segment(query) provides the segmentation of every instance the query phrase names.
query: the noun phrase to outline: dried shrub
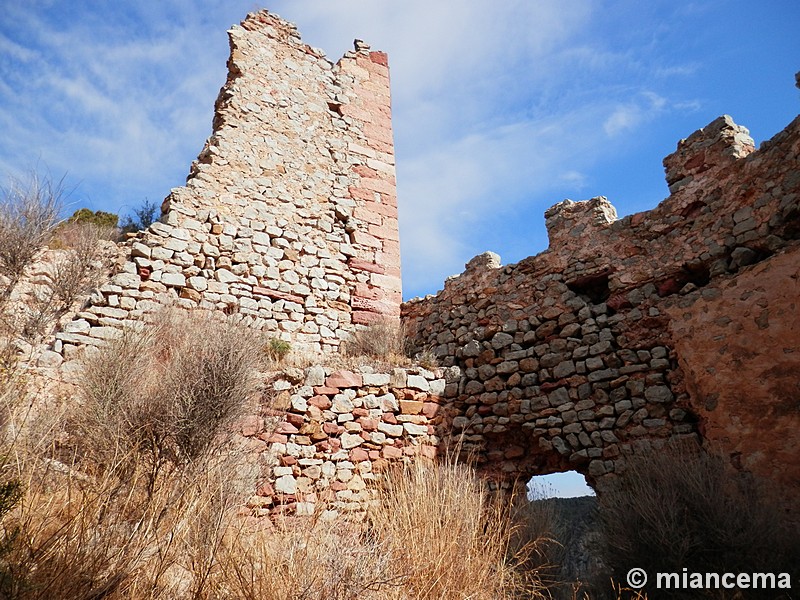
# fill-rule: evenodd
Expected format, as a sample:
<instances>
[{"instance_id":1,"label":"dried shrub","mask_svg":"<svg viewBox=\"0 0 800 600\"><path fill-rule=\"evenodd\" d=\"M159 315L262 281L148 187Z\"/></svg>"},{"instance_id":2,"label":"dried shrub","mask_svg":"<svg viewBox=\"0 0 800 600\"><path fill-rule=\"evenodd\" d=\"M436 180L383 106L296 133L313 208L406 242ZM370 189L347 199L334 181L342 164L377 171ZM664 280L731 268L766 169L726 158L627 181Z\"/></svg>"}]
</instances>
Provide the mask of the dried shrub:
<instances>
[{"instance_id":1,"label":"dried shrub","mask_svg":"<svg viewBox=\"0 0 800 600\"><path fill-rule=\"evenodd\" d=\"M99 244L101 240L108 240L112 230L99 228L93 225L68 224L57 229L54 240L61 249L53 254L46 283L35 287L29 302L24 307L24 317L21 327L21 335L25 340L36 341L51 329L57 319L70 310L78 299L84 296L99 283L103 269Z\"/></svg>"},{"instance_id":2,"label":"dried shrub","mask_svg":"<svg viewBox=\"0 0 800 600\"><path fill-rule=\"evenodd\" d=\"M130 462L149 465L150 478L155 478L165 465L179 467L196 461L212 446L227 424L239 414L259 386L258 371L263 356L256 349L261 347L255 333L230 324L197 317L190 318L170 314L138 331L126 330L101 350L86 358L80 384L83 403L74 413L72 425L77 451L82 460L103 470L111 468L134 468Z\"/></svg>"},{"instance_id":3,"label":"dried shrub","mask_svg":"<svg viewBox=\"0 0 800 600\"><path fill-rule=\"evenodd\" d=\"M397 357L405 357L408 349L408 345L403 326L395 320L385 319L359 328L352 334L351 338L345 345L345 354L352 357L366 356L377 359L391 359Z\"/></svg>"},{"instance_id":4,"label":"dried shrub","mask_svg":"<svg viewBox=\"0 0 800 600\"><path fill-rule=\"evenodd\" d=\"M48 462L29 456L21 468L26 475L24 496L3 519L0 534L6 547L0 572L0 597L30 600L205 598L209 555L217 552L223 533L234 514L236 503L225 483L232 465L209 460L191 471L164 478L150 494L139 493L138 474L126 480L115 477L87 478L66 465L55 471Z\"/></svg>"},{"instance_id":5,"label":"dried shrub","mask_svg":"<svg viewBox=\"0 0 800 600\"><path fill-rule=\"evenodd\" d=\"M722 573L789 572L797 582L800 551L797 526L789 521L779 502L782 498L770 485L750 475L733 471L722 457L691 444L670 444L658 450L629 457L624 475L615 487L600 494L600 513L605 542L604 560L616 581L623 581L628 570L635 566L651 574L659 572L681 573L685 567L689 572ZM659 590L658 598L733 598L736 591L743 598L781 598L778 590L707 590L696 590Z\"/></svg>"},{"instance_id":6,"label":"dried shrub","mask_svg":"<svg viewBox=\"0 0 800 600\"><path fill-rule=\"evenodd\" d=\"M33 174L26 180L12 179L0 193L0 274L8 280L3 291L4 296L8 295L36 254L49 240L57 223L64 193L62 182L56 182Z\"/></svg>"},{"instance_id":7,"label":"dried shrub","mask_svg":"<svg viewBox=\"0 0 800 600\"><path fill-rule=\"evenodd\" d=\"M357 527L315 518L306 518L278 524L275 529L261 530L234 530L229 532L219 556L219 569L213 584L217 597L238 598L244 600L259 600L265 598L348 600L385 600L406 598L402 585L404 578L398 572L382 542L364 535Z\"/></svg>"}]
</instances>

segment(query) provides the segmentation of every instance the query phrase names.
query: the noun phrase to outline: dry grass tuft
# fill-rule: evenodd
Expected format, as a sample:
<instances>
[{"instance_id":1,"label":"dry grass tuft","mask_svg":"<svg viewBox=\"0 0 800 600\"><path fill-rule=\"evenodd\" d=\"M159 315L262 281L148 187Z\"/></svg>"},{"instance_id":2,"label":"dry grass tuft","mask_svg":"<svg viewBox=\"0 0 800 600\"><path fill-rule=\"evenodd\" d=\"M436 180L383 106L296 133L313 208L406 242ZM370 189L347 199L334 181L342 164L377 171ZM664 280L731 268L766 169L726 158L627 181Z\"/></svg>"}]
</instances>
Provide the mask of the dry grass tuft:
<instances>
[{"instance_id":1,"label":"dry grass tuft","mask_svg":"<svg viewBox=\"0 0 800 600\"><path fill-rule=\"evenodd\" d=\"M797 579L800 548L797 526L788 519L780 504L781 496L767 484L748 474L734 471L724 458L692 443L672 444L628 458L625 475L614 489L605 491L599 498L601 519L606 546L604 561L617 581L624 581L625 574L633 565L649 572L677 572L724 573L787 572ZM659 590L659 598L708 597L734 597L727 592L709 591L706 597L696 590L688 595L680 590ZM782 598L776 590L748 590L746 598Z\"/></svg>"},{"instance_id":2,"label":"dry grass tuft","mask_svg":"<svg viewBox=\"0 0 800 600\"><path fill-rule=\"evenodd\" d=\"M409 598L421 599L490 599L523 597L530 598L544 597L536 573L522 569L534 548L531 544L520 544L513 548L511 542L515 529L509 508L499 496L490 496L485 484L469 466L448 462L432 465L419 462L400 471L389 473L376 507L370 514L371 532L384 546L399 573L404 576L404 587Z\"/></svg>"},{"instance_id":3,"label":"dry grass tuft","mask_svg":"<svg viewBox=\"0 0 800 600\"><path fill-rule=\"evenodd\" d=\"M385 319L357 329L346 343L345 348L345 354L352 357L367 356L375 359L390 360L397 358L406 358L408 347L406 335L402 324L395 320Z\"/></svg>"}]
</instances>

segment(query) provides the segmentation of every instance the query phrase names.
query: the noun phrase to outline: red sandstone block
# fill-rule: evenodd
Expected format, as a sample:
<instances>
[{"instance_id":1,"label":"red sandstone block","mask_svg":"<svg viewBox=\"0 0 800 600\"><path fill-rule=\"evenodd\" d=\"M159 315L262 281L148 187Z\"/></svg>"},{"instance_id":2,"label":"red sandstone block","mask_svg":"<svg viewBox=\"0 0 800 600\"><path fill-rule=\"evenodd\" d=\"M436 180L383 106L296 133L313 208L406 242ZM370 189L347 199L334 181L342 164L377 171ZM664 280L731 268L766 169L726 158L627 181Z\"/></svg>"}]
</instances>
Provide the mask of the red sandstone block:
<instances>
[{"instance_id":1,"label":"red sandstone block","mask_svg":"<svg viewBox=\"0 0 800 600\"><path fill-rule=\"evenodd\" d=\"M330 489L334 491L343 491L347 489L347 485L344 483L337 480L332 482L331 482L329 490Z\"/></svg>"},{"instance_id":2,"label":"red sandstone block","mask_svg":"<svg viewBox=\"0 0 800 600\"><path fill-rule=\"evenodd\" d=\"M369 55L372 62L378 65L381 65L388 68L388 56L386 52L380 51L371 51Z\"/></svg>"},{"instance_id":3,"label":"red sandstone block","mask_svg":"<svg viewBox=\"0 0 800 600\"><path fill-rule=\"evenodd\" d=\"M353 416L357 418L362 417L366 417L369 415L369 411L365 408L361 407L357 408L354 408L352 411Z\"/></svg>"},{"instance_id":4,"label":"red sandstone block","mask_svg":"<svg viewBox=\"0 0 800 600\"><path fill-rule=\"evenodd\" d=\"M421 445L419 448L419 453L424 457L430 459L435 459L437 454L436 447L429 445Z\"/></svg>"},{"instance_id":5,"label":"red sandstone block","mask_svg":"<svg viewBox=\"0 0 800 600\"><path fill-rule=\"evenodd\" d=\"M397 217L383 216L381 227L382 227L397 231L399 227L399 222Z\"/></svg>"},{"instance_id":6,"label":"red sandstone block","mask_svg":"<svg viewBox=\"0 0 800 600\"><path fill-rule=\"evenodd\" d=\"M352 168L352 171L362 177L371 178L380 178L379 173L375 170L365 165L357 165Z\"/></svg>"},{"instance_id":7,"label":"red sandstone block","mask_svg":"<svg viewBox=\"0 0 800 600\"><path fill-rule=\"evenodd\" d=\"M313 391L315 395L333 395L339 392L338 388L326 386L314 386Z\"/></svg>"},{"instance_id":8,"label":"red sandstone block","mask_svg":"<svg viewBox=\"0 0 800 600\"><path fill-rule=\"evenodd\" d=\"M361 426L364 431L376 431L378 427L378 420L366 417L358 418L358 422Z\"/></svg>"},{"instance_id":9,"label":"red sandstone block","mask_svg":"<svg viewBox=\"0 0 800 600\"><path fill-rule=\"evenodd\" d=\"M392 195L391 198L394 198L394 202L378 202L374 201L374 194L371 199L365 201L364 208L374 214L387 218L397 219L398 213L396 202L396 198ZM381 194L382 200L390 196Z\"/></svg>"},{"instance_id":10,"label":"red sandstone block","mask_svg":"<svg viewBox=\"0 0 800 600\"><path fill-rule=\"evenodd\" d=\"M402 450L403 455L408 456L415 456L418 452L417 447L411 446L405 446Z\"/></svg>"},{"instance_id":11,"label":"red sandstone block","mask_svg":"<svg viewBox=\"0 0 800 600\"><path fill-rule=\"evenodd\" d=\"M368 227L369 233L382 240L386 240L399 241L399 231L397 227L379 226L371 224Z\"/></svg>"},{"instance_id":12,"label":"red sandstone block","mask_svg":"<svg viewBox=\"0 0 800 600\"><path fill-rule=\"evenodd\" d=\"M357 283L354 288L353 294L363 298L370 299L381 299L383 295L380 290L372 287L367 284L363 283Z\"/></svg>"},{"instance_id":13,"label":"red sandstone block","mask_svg":"<svg viewBox=\"0 0 800 600\"><path fill-rule=\"evenodd\" d=\"M400 254L396 252L388 252L383 250L375 253L375 258L374 262L379 265L382 265L391 268L395 268L399 267L401 260ZM385 243L388 240L384 240Z\"/></svg>"},{"instance_id":14,"label":"red sandstone block","mask_svg":"<svg viewBox=\"0 0 800 600\"><path fill-rule=\"evenodd\" d=\"M354 463L362 462L369 460L369 455L367 451L363 449L359 448L355 448L350 451L349 456L350 461Z\"/></svg>"},{"instance_id":15,"label":"red sandstone block","mask_svg":"<svg viewBox=\"0 0 800 600\"><path fill-rule=\"evenodd\" d=\"M360 92L359 96L363 98L367 95L363 92L368 92L378 99L384 100L388 103L390 100L390 89L387 81L376 80L368 79L370 80L362 81L358 87Z\"/></svg>"},{"instance_id":16,"label":"red sandstone block","mask_svg":"<svg viewBox=\"0 0 800 600\"><path fill-rule=\"evenodd\" d=\"M365 246L374 248L381 249L382 247L381 241L369 234L362 231L357 230L353 233L353 237L356 244L360 244Z\"/></svg>"},{"instance_id":17,"label":"red sandstone block","mask_svg":"<svg viewBox=\"0 0 800 600\"><path fill-rule=\"evenodd\" d=\"M375 273L370 275L370 283L379 288L390 291L402 292L401 282L399 277L392 277Z\"/></svg>"},{"instance_id":18,"label":"red sandstone block","mask_svg":"<svg viewBox=\"0 0 800 600\"><path fill-rule=\"evenodd\" d=\"M278 426L275 431L277 433L289 435L295 434L299 432L299 429L290 423L286 422L281 422Z\"/></svg>"},{"instance_id":19,"label":"red sandstone block","mask_svg":"<svg viewBox=\"0 0 800 600\"><path fill-rule=\"evenodd\" d=\"M341 106L341 111L343 115L356 119L363 122L372 122L374 118L379 117L380 119L384 119L385 115L378 113L371 113L362 107L357 105L354 102L349 104L345 104Z\"/></svg>"},{"instance_id":20,"label":"red sandstone block","mask_svg":"<svg viewBox=\"0 0 800 600\"><path fill-rule=\"evenodd\" d=\"M288 436L283 434L274 433L265 440L269 443L280 443L284 444L288 442Z\"/></svg>"},{"instance_id":21,"label":"red sandstone block","mask_svg":"<svg viewBox=\"0 0 800 600\"><path fill-rule=\"evenodd\" d=\"M263 497L270 497L274 495L274 487L268 482L264 482L256 489L256 494Z\"/></svg>"},{"instance_id":22,"label":"red sandstone block","mask_svg":"<svg viewBox=\"0 0 800 600\"><path fill-rule=\"evenodd\" d=\"M380 300L373 300L361 298L354 296L351 299L351 304L354 310L367 311L383 315L393 313L393 307Z\"/></svg>"},{"instance_id":23,"label":"red sandstone block","mask_svg":"<svg viewBox=\"0 0 800 600\"><path fill-rule=\"evenodd\" d=\"M395 185L392 183L383 179L364 177L361 181L361 187L373 191L383 193L395 193Z\"/></svg>"},{"instance_id":24,"label":"red sandstone block","mask_svg":"<svg viewBox=\"0 0 800 600\"><path fill-rule=\"evenodd\" d=\"M409 415L418 415L422 412L423 408L423 403L411 400L400 400L400 407L401 413Z\"/></svg>"},{"instance_id":25,"label":"red sandstone block","mask_svg":"<svg viewBox=\"0 0 800 600\"><path fill-rule=\"evenodd\" d=\"M382 417L382 421L389 424L398 424L398 422L394 414L395 413L388 412L384 412Z\"/></svg>"},{"instance_id":26,"label":"red sandstone block","mask_svg":"<svg viewBox=\"0 0 800 600\"><path fill-rule=\"evenodd\" d=\"M249 415L241 418L239 425L243 436L248 437L254 436L263 430L263 420L257 415Z\"/></svg>"},{"instance_id":27,"label":"red sandstone block","mask_svg":"<svg viewBox=\"0 0 800 600\"><path fill-rule=\"evenodd\" d=\"M313 406L317 407L321 410L326 410L331 407L332 403L328 396L324 395L316 395L309 399L308 403Z\"/></svg>"},{"instance_id":28,"label":"red sandstone block","mask_svg":"<svg viewBox=\"0 0 800 600\"><path fill-rule=\"evenodd\" d=\"M304 300L303 297L275 290L272 290L258 286L254 286L253 289L253 294L256 295L264 296L279 300L284 300L300 304L304 304Z\"/></svg>"},{"instance_id":29,"label":"red sandstone block","mask_svg":"<svg viewBox=\"0 0 800 600\"><path fill-rule=\"evenodd\" d=\"M285 417L288 422L297 427L301 427L304 422L304 416L302 415L291 413L287 413Z\"/></svg>"},{"instance_id":30,"label":"red sandstone block","mask_svg":"<svg viewBox=\"0 0 800 600\"><path fill-rule=\"evenodd\" d=\"M383 321L385 316L377 313L366 311L353 311L351 318L353 324L359 324L368 325Z\"/></svg>"},{"instance_id":31,"label":"red sandstone block","mask_svg":"<svg viewBox=\"0 0 800 600\"><path fill-rule=\"evenodd\" d=\"M354 210L353 215L355 218L377 226L381 225L383 221L381 214L371 210L367 207L363 206L357 206Z\"/></svg>"},{"instance_id":32,"label":"red sandstone block","mask_svg":"<svg viewBox=\"0 0 800 600\"><path fill-rule=\"evenodd\" d=\"M401 449L391 446L385 446L381 452L383 458L388 459L398 459L402 458L403 453Z\"/></svg>"},{"instance_id":33,"label":"red sandstone block","mask_svg":"<svg viewBox=\"0 0 800 600\"><path fill-rule=\"evenodd\" d=\"M389 142L376 139L367 139L366 141L368 146L378 152L393 152L393 142Z\"/></svg>"},{"instance_id":34,"label":"red sandstone block","mask_svg":"<svg viewBox=\"0 0 800 600\"><path fill-rule=\"evenodd\" d=\"M400 257L400 247L399 242L390 240L384 240L382 246L382 252L386 254L394 254Z\"/></svg>"},{"instance_id":35,"label":"red sandstone block","mask_svg":"<svg viewBox=\"0 0 800 600\"><path fill-rule=\"evenodd\" d=\"M369 458L370 460L375 461L379 459L380 457L380 451L378 450L371 450L367 453L369 454Z\"/></svg>"},{"instance_id":36,"label":"red sandstone block","mask_svg":"<svg viewBox=\"0 0 800 600\"><path fill-rule=\"evenodd\" d=\"M439 412L440 406L432 402L425 402L422 410L422 414L428 418L432 418Z\"/></svg>"},{"instance_id":37,"label":"red sandstone block","mask_svg":"<svg viewBox=\"0 0 800 600\"><path fill-rule=\"evenodd\" d=\"M297 458L293 456L287 455L283 455L280 457L280 461L283 466L292 466L296 464L297 464Z\"/></svg>"},{"instance_id":38,"label":"red sandstone block","mask_svg":"<svg viewBox=\"0 0 800 600\"><path fill-rule=\"evenodd\" d=\"M360 187L350 186L348 189L351 198L358 200L367 201L375 201L375 192Z\"/></svg>"},{"instance_id":39,"label":"red sandstone block","mask_svg":"<svg viewBox=\"0 0 800 600\"><path fill-rule=\"evenodd\" d=\"M372 114L372 118L368 122L372 125L382 128L388 131L392 131L392 124L391 117L385 114L385 112L380 110L378 106L371 103L364 109ZM384 169L383 172L394 175L394 168L390 169Z\"/></svg>"},{"instance_id":40,"label":"red sandstone block","mask_svg":"<svg viewBox=\"0 0 800 600\"><path fill-rule=\"evenodd\" d=\"M336 435L344 431L344 428L335 423L327 422L322 424L322 428L325 433L329 435Z\"/></svg>"},{"instance_id":41,"label":"red sandstone block","mask_svg":"<svg viewBox=\"0 0 800 600\"><path fill-rule=\"evenodd\" d=\"M340 388L359 387L363 384L362 376L353 372L344 370L340 370L333 373L328 377L326 379L326 386L331 387Z\"/></svg>"},{"instance_id":42,"label":"red sandstone block","mask_svg":"<svg viewBox=\"0 0 800 600\"><path fill-rule=\"evenodd\" d=\"M396 306L400 306L402 303L402 293L398 292L390 292L384 290L383 295L383 300L391 305Z\"/></svg>"},{"instance_id":43,"label":"red sandstone block","mask_svg":"<svg viewBox=\"0 0 800 600\"><path fill-rule=\"evenodd\" d=\"M381 127L371 124L364 124L363 131L366 138L371 141L381 141L391 145L393 142L392 130Z\"/></svg>"},{"instance_id":44,"label":"red sandstone block","mask_svg":"<svg viewBox=\"0 0 800 600\"><path fill-rule=\"evenodd\" d=\"M397 266L391 267L386 267L384 274L388 276L393 277L401 278L401 270L399 264L399 260L396 262Z\"/></svg>"},{"instance_id":45,"label":"red sandstone block","mask_svg":"<svg viewBox=\"0 0 800 600\"><path fill-rule=\"evenodd\" d=\"M384 274L385 270L383 267L375 263L356 258L351 258L348 263L350 268L354 270L367 271L367 272Z\"/></svg>"}]
</instances>

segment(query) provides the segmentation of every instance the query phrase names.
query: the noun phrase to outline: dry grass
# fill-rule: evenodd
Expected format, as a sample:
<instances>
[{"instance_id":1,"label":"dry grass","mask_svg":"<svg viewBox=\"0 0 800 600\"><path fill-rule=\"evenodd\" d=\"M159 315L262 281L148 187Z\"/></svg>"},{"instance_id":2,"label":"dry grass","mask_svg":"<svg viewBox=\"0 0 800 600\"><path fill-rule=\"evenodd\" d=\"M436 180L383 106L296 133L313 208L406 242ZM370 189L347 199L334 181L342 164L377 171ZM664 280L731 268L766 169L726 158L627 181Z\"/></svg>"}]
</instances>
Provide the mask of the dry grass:
<instances>
[{"instance_id":1,"label":"dry grass","mask_svg":"<svg viewBox=\"0 0 800 600\"><path fill-rule=\"evenodd\" d=\"M403 325L395 320L385 319L357 329L346 343L345 348L345 354L349 356L366 356L378 359L389 359L406 356L408 347Z\"/></svg>"},{"instance_id":2,"label":"dry grass","mask_svg":"<svg viewBox=\"0 0 800 600\"><path fill-rule=\"evenodd\" d=\"M521 568L535 549L530 543L513 546L511 542L515 529L509 508L500 497L490 496L485 483L478 479L469 466L446 461L436 465L428 465L418 462L401 471L390 473L370 519L372 533L384 546L403 578L407 597L417 599L492 599L521 597L532 598L542 597L543 590L536 573Z\"/></svg>"}]
</instances>

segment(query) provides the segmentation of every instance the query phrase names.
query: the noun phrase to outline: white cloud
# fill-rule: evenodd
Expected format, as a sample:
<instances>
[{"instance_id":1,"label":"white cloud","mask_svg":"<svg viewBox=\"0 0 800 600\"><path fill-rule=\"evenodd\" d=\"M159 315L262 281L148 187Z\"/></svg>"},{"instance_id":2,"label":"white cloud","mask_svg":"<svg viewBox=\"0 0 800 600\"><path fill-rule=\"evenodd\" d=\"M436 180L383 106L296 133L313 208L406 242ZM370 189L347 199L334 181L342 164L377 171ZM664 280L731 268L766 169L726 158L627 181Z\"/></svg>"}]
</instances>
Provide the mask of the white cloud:
<instances>
[{"instance_id":1,"label":"white cloud","mask_svg":"<svg viewBox=\"0 0 800 600\"><path fill-rule=\"evenodd\" d=\"M481 0L455 0L445 3L416 0L308 0L301 2L274 0L269 9L298 23L305 42L324 48L335 61L358 37L390 53L405 288L416 291L437 289L446 275L458 272L473 254L487 249L471 234L502 211L522 207L538 221L544 209L561 199L555 193L580 192L592 184L587 170L603 155L610 136L618 143L670 108L670 101L643 76L649 66L626 46L612 47L595 29L602 14L595 0L547 1L512 0L491 6ZM210 130L214 99L225 78L226 29L255 7L250 0L231 0L222 6L209 0L164 2L146 0L118 9L82 8L82 13L55 19L46 13L59 7L41 0L27 10L22 4L0 16L0 33L5 19L21 32L18 36L0 34L0 50L15 59L16 69L0 67L0 124L8 141L0 150L0 166L11 170L41 162L56 175L67 171L96 206L114 210L140 202L145 196L157 201L182 182ZM675 60L653 77L684 76Z\"/></svg>"},{"instance_id":2,"label":"white cloud","mask_svg":"<svg viewBox=\"0 0 800 600\"><path fill-rule=\"evenodd\" d=\"M603 125L604 130L608 136L613 137L625 131L633 129L645 122L656 117L668 107L667 99L651 91L645 90L640 93L640 97L634 102L618 105L606 119Z\"/></svg>"}]
</instances>

